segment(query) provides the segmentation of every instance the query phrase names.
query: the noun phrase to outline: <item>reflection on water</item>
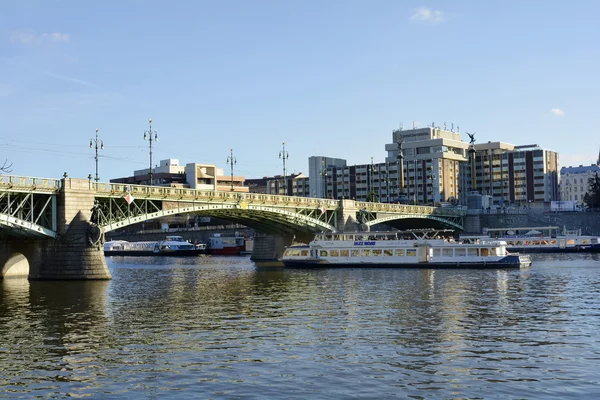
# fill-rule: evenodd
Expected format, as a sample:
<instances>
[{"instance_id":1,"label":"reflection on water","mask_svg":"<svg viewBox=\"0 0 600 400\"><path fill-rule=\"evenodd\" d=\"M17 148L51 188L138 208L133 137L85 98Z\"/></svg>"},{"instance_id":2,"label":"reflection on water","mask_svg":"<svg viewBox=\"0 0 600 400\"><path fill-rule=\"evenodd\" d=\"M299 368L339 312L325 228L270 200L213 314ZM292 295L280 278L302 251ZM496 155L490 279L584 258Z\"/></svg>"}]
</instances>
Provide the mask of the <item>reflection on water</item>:
<instances>
[{"instance_id":1,"label":"reflection on water","mask_svg":"<svg viewBox=\"0 0 600 400\"><path fill-rule=\"evenodd\" d=\"M313 271L256 268L246 257L150 258L145 259L114 257L107 261L114 280L94 282L40 282L17 279L3 280L0 295L0 397L45 396L146 397L261 398L345 398L349 397L482 398L588 397L599 393L597 367L600 356L600 343L597 332L600 325L600 279L598 255L537 256L533 268L516 270L325 269Z\"/></svg>"}]
</instances>

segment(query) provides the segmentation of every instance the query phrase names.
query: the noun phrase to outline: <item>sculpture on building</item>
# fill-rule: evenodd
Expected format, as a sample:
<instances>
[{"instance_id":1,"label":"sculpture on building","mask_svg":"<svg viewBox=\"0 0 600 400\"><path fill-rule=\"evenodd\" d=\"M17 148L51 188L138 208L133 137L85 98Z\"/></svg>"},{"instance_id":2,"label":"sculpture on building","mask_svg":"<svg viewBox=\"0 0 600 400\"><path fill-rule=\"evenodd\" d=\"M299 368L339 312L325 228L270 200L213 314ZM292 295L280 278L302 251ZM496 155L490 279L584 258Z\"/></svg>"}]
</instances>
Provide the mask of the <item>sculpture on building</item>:
<instances>
[{"instance_id":1,"label":"sculpture on building","mask_svg":"<svg viewBox=\"0 0 600 400\"><path fill-rule=\"evenodd\" d=\"M472 134L467 132L465 133L469 136L470 140L470 144L473 145L474 145L475 141L475 137L474 137L476 132L475 132Z\"/></svg>"}]
</instances>

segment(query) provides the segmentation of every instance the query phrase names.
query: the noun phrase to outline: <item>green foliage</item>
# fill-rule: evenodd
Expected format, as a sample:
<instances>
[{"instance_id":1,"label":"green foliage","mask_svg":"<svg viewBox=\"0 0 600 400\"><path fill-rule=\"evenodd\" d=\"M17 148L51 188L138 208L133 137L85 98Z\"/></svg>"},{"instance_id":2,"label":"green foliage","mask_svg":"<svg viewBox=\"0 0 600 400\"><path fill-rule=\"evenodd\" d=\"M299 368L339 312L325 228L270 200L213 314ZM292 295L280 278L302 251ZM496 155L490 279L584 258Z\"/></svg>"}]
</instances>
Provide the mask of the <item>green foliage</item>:
<instances>
[{"instance_id":1,"label":"green foliage","mask_svg":"<svg viewBox=\"0 0 600 400\"><path fill-rule=\"evenodd\" d=\"M378 202L379 200L377 193L373 191L369 191L368 195L367 196L367 202Z\"/></svg>"},{"instance_id":2,"label":"green foliage","mask_svg":"<svg viewBox=\"0 0 600 400\"><path fill-rule=\"evenodd\" d=\"M597 172L594 177L589 178L588 183L588 190L583 199L584 202L588 208L600 208L600 177Z\"/></svg>"}]
</instances>

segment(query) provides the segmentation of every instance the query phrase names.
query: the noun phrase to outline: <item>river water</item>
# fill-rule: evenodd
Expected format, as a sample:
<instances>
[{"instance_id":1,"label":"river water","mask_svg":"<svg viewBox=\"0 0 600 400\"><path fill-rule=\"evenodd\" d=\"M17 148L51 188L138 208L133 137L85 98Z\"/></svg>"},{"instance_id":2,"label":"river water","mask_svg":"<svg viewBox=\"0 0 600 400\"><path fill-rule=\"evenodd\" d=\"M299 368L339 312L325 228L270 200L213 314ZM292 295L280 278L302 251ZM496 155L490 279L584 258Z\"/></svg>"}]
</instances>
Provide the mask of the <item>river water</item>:
<instances>
[{"instance_id":1,"label":"river water","mask_svg":"<svg viewBox=\"0 0 600 400\"><path fill-rule=\"evenodd\" d=\"M187 398L276 399L389 398L588 398L600 396L600 255L535 255L533 267L519 270L331 269L313 270L261 269L245 257L153 258L114 258L107 260L114 280L98 282L45 282L9 279L0 282L0 397Z\"/></svg>"}]
</instances>

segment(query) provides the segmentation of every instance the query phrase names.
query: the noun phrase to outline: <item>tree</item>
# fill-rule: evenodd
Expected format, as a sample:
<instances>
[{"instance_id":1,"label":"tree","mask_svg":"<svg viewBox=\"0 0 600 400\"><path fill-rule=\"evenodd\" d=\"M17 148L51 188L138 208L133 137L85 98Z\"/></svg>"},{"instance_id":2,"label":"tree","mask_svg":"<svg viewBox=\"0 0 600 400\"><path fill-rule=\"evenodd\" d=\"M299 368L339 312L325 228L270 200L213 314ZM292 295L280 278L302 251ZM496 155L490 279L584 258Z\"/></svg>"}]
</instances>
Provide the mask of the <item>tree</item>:
<instances>
[{"instance_id":1,"label":"tree","mask_svg":"<svg viewBox=\"0 0 600 400\"><path fill-rule=\"evenodd\" d=\"M600 177L596 171L595 176L588 178L588 190L583 199L584 202L588 208L593 208L595 209L600 208Z\"/></svg>"}]
</instances>

